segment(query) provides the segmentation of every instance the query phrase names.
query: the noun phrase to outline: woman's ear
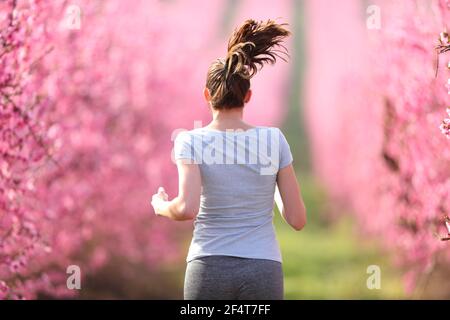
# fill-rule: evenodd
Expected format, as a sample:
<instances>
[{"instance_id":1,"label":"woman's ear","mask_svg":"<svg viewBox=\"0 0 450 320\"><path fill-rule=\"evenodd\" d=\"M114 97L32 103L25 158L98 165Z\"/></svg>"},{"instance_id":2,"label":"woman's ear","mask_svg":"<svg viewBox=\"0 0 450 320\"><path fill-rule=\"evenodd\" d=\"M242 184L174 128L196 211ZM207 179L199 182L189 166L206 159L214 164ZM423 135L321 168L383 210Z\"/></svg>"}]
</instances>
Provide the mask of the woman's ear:
<instances>
[{"instance_id":1,"label":"woman's ear","mask_svg":"<svg viewBox=\"0 0 450 320\"><path fill-rule=\"evenodd\" d=\"M211 96L208 88L205 87L203 92L205 100L206 100L209 104L211 100Z\"/></svg>"},{"instance_id":2,"label":"woman's ear","mask_svg":"<svg viewBox=\"0 0 450 320\"><path fill-rule=\"evenodd\" d=\"M246 94L244 98L244 103L248 103L250 101L252 94L252 93L251 89L249 89Z\"/></svg>"}]
</instances>

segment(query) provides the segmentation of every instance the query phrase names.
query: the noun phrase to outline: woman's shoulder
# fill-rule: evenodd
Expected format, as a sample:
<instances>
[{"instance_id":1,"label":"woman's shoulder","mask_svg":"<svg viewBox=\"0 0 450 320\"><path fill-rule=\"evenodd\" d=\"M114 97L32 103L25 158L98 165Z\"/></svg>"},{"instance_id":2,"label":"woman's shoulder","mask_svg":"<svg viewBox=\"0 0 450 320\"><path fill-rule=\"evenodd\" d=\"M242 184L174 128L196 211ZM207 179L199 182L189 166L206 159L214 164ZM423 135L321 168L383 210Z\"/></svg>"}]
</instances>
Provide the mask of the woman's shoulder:
<instances>
[{"instance_id":1,"label":"woman's shoulder","mask_svg":"<svg viewBox=\"0 0 450 320\"><path fill-rule=\"evenodd\" d=\"M175 134L175 138L174 140L175 144L181 143L185 143L189 144L193 142L195 139L202 138L202 136L206 134L206 132L202 129L204 128L193 128L195 129L187 130L181 130L177 133Z\"/></svg>"},{"instance_id":2,"label":"woman's shoulder","mask_svg":"<svg viewBox=\"0 0 450 320\"><path fill-rule=\"evenodd\" d=\"M248 133L249 134L253 132L259 132L264 131L280 135L284 135L283 134L280 128L273 126L255 126L246 130L231 130L223 131L206 127L202 127L196 128L189 130L183 130L179 132L176 136L176 140L183 140L190 139L201 136L210 135L216 135L231 134L235 133L240 134L244 134Z\"/></svg>"},{"instance_id":3,"label":"woman's shoulder","mask_svg":"<svg viewBox=\"0 0 450 320\"><path fill-rule=\"evenodd\" d=\"M258 127L254 127L256 128L265 130L276 131L281 131L281 129L277 127L273 126L256 126Z\"/></svg>"},{"instance_id":4,"label":"woman's shoulder","mask_svg":"<svg viewBox=\"0 0 450 320\"><path fill-rule=\"evenodd\" d=\"M272 126L259 126L254 128L261 130L262 131L270 132L270 134L280 135L284 135L283 134L282 130L278 127Z\"/></svg>"},{"instance_id":5,"label":"woman's shoulder","mask_svg":"<svg viewBox=\"0 0 450 320\"><path fill-rule=\"evenodd\" d=\"M233 129L221 130L208 127L206 126L197 128L187 131L192 134L223 133L243 133L250 132L256 130L264 130L277 131L281 131L278 127L272 126L261 126L257 125L259 126L253 126L249 127L246 129Z\"/></svg>"}]
</instances>

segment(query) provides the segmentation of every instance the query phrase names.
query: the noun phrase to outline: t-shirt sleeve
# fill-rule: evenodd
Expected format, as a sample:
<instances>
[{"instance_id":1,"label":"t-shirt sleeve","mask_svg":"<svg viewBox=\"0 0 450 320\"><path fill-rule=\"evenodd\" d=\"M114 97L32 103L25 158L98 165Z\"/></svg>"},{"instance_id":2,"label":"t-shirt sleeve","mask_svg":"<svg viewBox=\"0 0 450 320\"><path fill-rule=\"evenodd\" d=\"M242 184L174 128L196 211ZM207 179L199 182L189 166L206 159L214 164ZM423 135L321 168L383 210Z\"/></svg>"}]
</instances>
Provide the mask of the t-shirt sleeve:
<instances>
[{"instance_id":1,"label":"t-shirt sleeve","mask_svg":"<svg viewBox=\"0 0 450 320\"><path fill-rule=\"evenodd\" d=\"M279 134L280 150L280 164L279 169L281 169L287 166L293 162L293 158L288 141L284 135L281 130L278 129Z\"/></svg>"},{"instance_id":2,"label":"t-shirt sleeve","mask_svg":"<svg viewBox=\"0 0 450 320\"><path fill-rule=\"evenodd\" d=\"M175 160L183 159L187 159L194 160L194 155L192 145L191 136L189 133L185 131L178 134L174 142L174 156Z\"/></svg>"}]
</instances>

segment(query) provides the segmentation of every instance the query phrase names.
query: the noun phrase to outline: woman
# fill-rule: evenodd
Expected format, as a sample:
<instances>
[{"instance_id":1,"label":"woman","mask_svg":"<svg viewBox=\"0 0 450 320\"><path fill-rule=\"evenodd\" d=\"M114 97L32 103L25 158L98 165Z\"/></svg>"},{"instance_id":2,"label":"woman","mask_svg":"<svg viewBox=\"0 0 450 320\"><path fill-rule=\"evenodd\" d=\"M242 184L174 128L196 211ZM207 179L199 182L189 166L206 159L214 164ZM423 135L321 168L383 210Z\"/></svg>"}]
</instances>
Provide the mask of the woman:
<instances>
[{"instance_id":1,"label":"woman","mask_svg":"<svg viewBox=\"0 0 450 320\"><path fill-rule=\"evenodd\" d=\"M278 184L283 204L282 217L296 230L301 230L306 222L306 212L292 163L292 157L288 143L278 128L256 127L243 121L243 106L251 99L250 78L266 63L274 63L280 52L277 47L285 48L280 44L290 33L281 25L273 21L259 22L248 20L234 32L229 41L227 58L214 61L208 71L204 96L210 106L213 119L207 126L179 134L175 141L175 154L179 175L179 195L170 201L163 188L159 188L158 193L153 196L152 203L156 214L176 220L194 220L194 233L187 258L184 291L184 299L283 299L283 283L282 260L273 225L274 193Z\"/></svg>"}]
</instances>

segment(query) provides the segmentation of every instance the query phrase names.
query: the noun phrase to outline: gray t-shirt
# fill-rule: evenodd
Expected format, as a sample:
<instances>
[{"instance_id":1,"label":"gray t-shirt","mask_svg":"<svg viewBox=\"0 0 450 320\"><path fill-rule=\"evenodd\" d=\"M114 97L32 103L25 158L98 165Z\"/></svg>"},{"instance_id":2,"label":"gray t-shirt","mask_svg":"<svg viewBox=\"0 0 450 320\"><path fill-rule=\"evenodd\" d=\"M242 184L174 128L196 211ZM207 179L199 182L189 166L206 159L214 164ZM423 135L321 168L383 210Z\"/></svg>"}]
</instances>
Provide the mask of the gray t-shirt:
<instances>
[{"instance_id":1,"label":"gray t-shirt","mask_svg":"<svg viewBox=\"0 0 450 320\"><path fill-rule=\"evenodd\" d=\"M189 159L200 166L202 185L200 210L194 222L194 232L186 262L203 256L222 255L273 260L282 262L281 255L273 224L274 195L278 170L290 164L293 160L289 145L285 137L277 127L257 127L244 131L222 131L206 128L200 128L180 133L175 140L174 155L175 159Z\"/></svg>"}]
</instances>

